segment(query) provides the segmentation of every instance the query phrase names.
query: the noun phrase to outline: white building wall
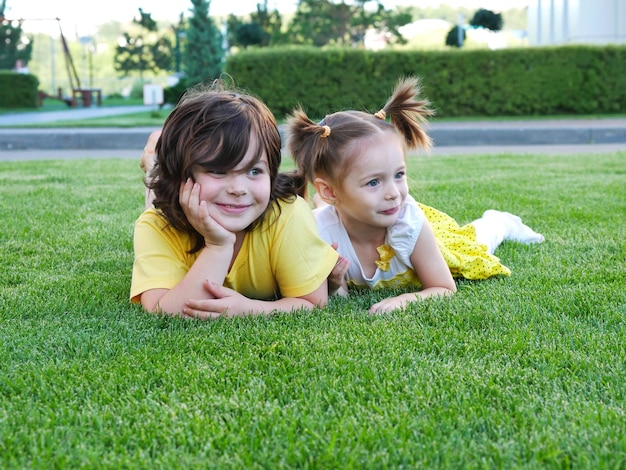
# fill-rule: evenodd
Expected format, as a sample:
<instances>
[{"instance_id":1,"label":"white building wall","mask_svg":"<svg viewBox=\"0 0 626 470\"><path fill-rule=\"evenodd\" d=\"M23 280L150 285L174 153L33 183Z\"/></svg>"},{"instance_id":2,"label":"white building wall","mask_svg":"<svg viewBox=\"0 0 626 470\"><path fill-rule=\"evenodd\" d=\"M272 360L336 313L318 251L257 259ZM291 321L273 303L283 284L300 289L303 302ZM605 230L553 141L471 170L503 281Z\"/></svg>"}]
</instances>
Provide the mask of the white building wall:
<instances>
[{"instance_id":1,"label":"white building wall","mask_svg":"<svg viewBox=\"0 0 626 470\"><path fill-rule=\"evenodd\" d=\"M532 0L528 7L528 25L529 41L531 45L588 44L619 44L626 43L626 0Z\"/></svg>"}]
</instances>

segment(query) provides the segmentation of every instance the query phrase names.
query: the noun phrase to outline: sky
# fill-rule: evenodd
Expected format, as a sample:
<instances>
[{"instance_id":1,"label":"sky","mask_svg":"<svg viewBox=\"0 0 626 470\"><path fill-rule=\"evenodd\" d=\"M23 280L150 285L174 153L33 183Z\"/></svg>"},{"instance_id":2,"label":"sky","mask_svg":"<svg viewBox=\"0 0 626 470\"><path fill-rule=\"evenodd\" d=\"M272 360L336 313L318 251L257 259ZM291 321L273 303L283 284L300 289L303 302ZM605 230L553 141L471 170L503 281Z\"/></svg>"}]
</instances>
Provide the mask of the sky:
<instances>
[{"instance_id":1,"label":"sky","mask_svg":"<svg viewBox=\"0 0 626 470\"><path fill-rule=\"evenodd\" d=\"M10 19L24 19L23 30L28 33L42 32L53 35L58 35L58 25L54 18L59 18L65 35L71 32L79 36L87 36L95 33L97 25L115 20L125 22L139 16L138 9L142 8L144 12L150 13L153 19L176 22L181 12L188 16L192 5L191 0L100 0L79 2L75 0L7 0L6 5L5 16ZM527 6L530 0L382 0L382 4L388 9L400 5L411 5L429 7L444 4L474 8L486 8L495 11L510 8ZM209 11L210 16L225 16L231 13L241 16L256 10L256 5L264 0L211 0ZM282 13L295 11L297 0L267 0L270 10L276 9Z\"/></svg>"}]
</instances>

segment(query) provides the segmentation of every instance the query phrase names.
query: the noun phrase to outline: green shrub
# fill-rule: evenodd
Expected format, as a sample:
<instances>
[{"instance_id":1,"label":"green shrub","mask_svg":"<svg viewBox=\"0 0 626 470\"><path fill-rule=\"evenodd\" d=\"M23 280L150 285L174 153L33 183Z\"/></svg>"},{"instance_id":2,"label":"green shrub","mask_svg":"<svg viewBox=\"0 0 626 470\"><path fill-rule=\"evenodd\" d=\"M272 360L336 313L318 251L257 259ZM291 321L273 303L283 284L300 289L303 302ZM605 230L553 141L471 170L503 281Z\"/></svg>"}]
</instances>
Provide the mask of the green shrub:
<instances>
[{"instance_id":1,"label":"green shrub","mask_svg":"<svg viewBox=\"0 0 626 470\"><path fill-rule=\"evenodd\" d=\"M179 100L182 95L186 90L189 85L189 81L183 77L175 85L168 87L164 88L164 102L170 104L175 105Z\"/></svg>"},{"instance_id":2,"label":"green shrub","mask_svg":"<svg viewBox=\"0 0 626 470\"><path fill-rule=\"evenodd\" d=\"M234 78L237 84L263 99L279 119L301 104L309 114L320 117L335 110L350 108L375 111L384 104L399 77L413 75L421 77L424 95L430 99L440 117L469 116L514 116L572 114L607 114L620 112L626 108L626 46L568 46L493 50L402 51L372 51L340 48L330 49L292 46L239 52L228 57L225 71Z\"/></svg>"},{"instance_id":3,"label":"green shrub","mask_svg":"<svg viewBox=\"0 0 626 470\"><path fill-rule=\"evenodd\" d=\"M38 91L39 81L37 77L31 74L19 74L14 72L0 71L0 108L37 108L39 104L38 95Z\"/></svg>"}]
</instances>

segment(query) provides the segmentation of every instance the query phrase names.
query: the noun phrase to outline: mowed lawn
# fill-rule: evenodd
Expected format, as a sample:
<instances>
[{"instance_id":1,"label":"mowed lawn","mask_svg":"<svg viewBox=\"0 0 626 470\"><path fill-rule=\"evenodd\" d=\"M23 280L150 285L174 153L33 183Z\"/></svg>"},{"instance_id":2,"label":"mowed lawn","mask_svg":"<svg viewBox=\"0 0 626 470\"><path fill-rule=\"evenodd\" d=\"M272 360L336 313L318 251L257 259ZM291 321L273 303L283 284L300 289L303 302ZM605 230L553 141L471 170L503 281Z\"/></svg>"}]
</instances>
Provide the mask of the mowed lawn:
<instances>
[{"instance_id":1,"label":"mowed lawn","mask_svg":"<svg viewBox=\"0 0 626 470\"><path fill-rule=\"evenodd\" d=\"M455 297L416 303L404 310L381 316L368 316L367 307L390 292L362 293L331 301L329 307L313 312L278 313L272 316L203 322L154 316L129 303L133 223L143 207L142 176L135 159L0 162L0 468L316 468L626 468L626 153L577 155L479 155L409 158L411 194L466 224L490 207L515 213L548 239L542 245L503 244L496 253L513 272L511 277L460 283Z\"/></svg>"}]
</instances>

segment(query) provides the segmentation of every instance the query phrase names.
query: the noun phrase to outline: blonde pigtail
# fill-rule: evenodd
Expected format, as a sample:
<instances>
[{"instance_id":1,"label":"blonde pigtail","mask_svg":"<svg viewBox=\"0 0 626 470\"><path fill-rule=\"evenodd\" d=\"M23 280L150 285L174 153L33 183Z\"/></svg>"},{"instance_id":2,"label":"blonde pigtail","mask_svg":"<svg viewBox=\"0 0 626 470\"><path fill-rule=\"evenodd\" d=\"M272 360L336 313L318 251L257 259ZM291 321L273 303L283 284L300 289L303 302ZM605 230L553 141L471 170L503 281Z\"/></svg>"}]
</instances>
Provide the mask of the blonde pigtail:
<instances>
[{"instance_id":1,"label":"blonde pigtail","mask_svg":"<svg viewBox=\"0 0 626 470\"><path fill-rule=\"evenodd\" d=\"M418 99L421 91L419 80L414 77L410 77L399 80L392 95L384 107L391 118L391 123L404 137L408 148L414 148L421 147L428 150L432 145L432 140L421 125L427 124L428 118L434 115L434 111L429 108L430 102L426 99Z\"/></svg>"}]
</instances>

